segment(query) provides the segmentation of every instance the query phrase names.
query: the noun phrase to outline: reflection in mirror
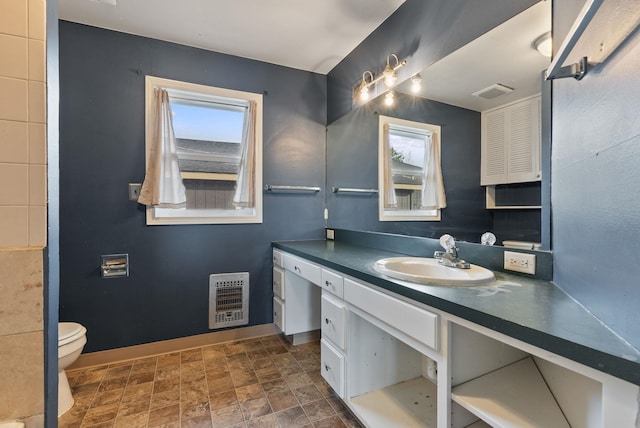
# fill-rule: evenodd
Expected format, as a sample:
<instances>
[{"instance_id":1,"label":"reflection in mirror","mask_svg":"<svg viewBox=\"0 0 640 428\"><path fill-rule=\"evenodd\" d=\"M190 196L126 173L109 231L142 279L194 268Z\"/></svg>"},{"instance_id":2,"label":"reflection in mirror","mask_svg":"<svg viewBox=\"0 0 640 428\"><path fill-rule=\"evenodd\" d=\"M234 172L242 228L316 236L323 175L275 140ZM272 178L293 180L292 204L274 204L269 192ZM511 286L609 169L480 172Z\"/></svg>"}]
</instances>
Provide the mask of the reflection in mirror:
<instances>
[{"instance_id":1,"label":"reflection in mirror","mask_svg":"<svg viewBox=\"0 0 640 428\"><path fill-rule=\"evenodd\" d=\"M542 92L542 127L549 121L549 99L542 87L543 71L548 67L550 59L535 49L535 41L551 30L551 0L543 0L442 59L420 71L422 88L418 97L411 92L411 78L395 87L395 106L385 106L382 95L355 109L329 126L327 132L327 186L373 188L377 182L381 193L364 195L328 194L329 227L435 237L449 233L464 241L479 242L483 232L491 231L496 235L498 245L507 240L541 242L543 223L549 228L550 222L542 218L545 213L544 203L535 203L536 208L500 209L487 209L485 188L480 185L481 145L481 117L483 112ZM378 175L379 115L438 125L441 132L441 164L447 207L440 212L440 221L380 221L378 197L384 197ZM549 178L543 174L542 181L524 185L506 185L505 189L496 189L497 194L510 196L520 193L521 189L533 188L539 196ZM481 91L497 84L506 87L506 91ZM543 161L549 144L543 137ZM509 203L530 205L528 200ZM484 96L471 95L478 92Z\"/></svg>"},{"instance_id":2,"label":"reflection in mirror","mask_svg":"<svg viewBox=\"0 0 640 428\"><path fill-rule=\"evenodd\" d=\"M379 213L380 221L412 221L419 220L440 221L440 209L446 207L446 199L443 184L440 160L440 126L399 119L380 115L379 120Z\"/></svg>"}]
</instances>

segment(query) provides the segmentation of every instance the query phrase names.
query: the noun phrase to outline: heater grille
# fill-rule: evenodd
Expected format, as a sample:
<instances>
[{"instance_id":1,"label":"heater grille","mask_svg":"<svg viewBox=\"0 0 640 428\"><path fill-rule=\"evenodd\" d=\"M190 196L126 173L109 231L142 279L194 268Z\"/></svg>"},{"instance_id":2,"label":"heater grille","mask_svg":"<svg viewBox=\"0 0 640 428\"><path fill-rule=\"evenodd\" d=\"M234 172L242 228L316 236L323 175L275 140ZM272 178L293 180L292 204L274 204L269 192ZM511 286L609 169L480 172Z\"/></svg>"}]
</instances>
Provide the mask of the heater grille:
<instances>
[{"instance_id":1,"label":"heater grille","mask_svg":"<svg viewBox=\"0 0 640 428\"><path fill-rule=\"evenodd\" d=\"M209 276L209 328L212 329L248 324L249 272L235 273L213 274Z\"/></svg>"}]
</instances>

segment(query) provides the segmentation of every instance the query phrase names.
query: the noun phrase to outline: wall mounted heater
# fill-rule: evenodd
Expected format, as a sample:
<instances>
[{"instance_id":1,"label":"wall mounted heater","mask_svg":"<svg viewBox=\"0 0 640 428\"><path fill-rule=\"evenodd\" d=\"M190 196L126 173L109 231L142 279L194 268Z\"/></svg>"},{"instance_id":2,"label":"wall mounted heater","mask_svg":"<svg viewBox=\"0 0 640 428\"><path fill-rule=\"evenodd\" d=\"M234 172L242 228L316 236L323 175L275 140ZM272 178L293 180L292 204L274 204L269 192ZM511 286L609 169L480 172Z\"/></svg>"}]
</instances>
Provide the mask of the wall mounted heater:
<instances>
[{"instance_id":1,"label":"wall mounted heater","mask_svg":"<svg viewBox=\"0 0 640 428\"><path fill-rule=\"evenodd\" d=\"M248 324L249 286L249 272L235 273L213 274L209 276L209 329L214 329Z\"/></svg>"}]
</instances>

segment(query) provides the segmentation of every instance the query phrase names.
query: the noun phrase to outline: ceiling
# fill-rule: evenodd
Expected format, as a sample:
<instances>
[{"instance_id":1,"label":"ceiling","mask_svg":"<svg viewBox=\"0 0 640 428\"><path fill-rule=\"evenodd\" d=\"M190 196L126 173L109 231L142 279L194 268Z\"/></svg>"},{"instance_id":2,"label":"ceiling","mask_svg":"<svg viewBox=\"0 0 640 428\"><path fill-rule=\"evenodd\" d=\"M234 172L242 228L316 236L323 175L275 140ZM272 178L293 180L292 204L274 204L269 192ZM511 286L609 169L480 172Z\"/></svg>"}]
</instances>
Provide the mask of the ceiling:
<instances>
[{"instance_id":1,"label":"ceiling","mask_svg":"<svg viewBox=\"0 0 640 428\"><path fill-rule=\"evenodd\" d=\"M534 41L544 33L551 31L551 0L545 0L537 3L526 10L426 68L420 73L422 78L422 91L418 96L477 111L485 111L541 92L541 72L547 69L551 59L541 55L533 46ZM489 87L495 84L500 84L513 89L513 92L491 99L485 99L471 94ZM410 94L409 84L405 83L399 90Z\"/></svg>"},{"instance_id":2,"label":"ceiling","mask_svg":"<svg viewBox=\"0 0 640 428\"><path fill-rule=\"evenodd\" d=\"M58 0L60 19L181 44L318 73L326 74L345 57L406 0L179 0Z\"/></svg>"}]
</instances>

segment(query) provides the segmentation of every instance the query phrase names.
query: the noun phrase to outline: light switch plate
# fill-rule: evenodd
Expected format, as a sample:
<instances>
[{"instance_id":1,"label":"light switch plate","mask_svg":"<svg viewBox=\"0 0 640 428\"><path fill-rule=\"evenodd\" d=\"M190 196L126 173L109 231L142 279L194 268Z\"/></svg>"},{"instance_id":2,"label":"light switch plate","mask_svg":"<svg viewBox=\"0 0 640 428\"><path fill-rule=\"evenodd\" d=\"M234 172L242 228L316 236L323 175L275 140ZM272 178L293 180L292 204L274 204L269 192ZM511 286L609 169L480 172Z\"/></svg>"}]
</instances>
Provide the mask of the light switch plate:
<instances>
[{"instance_id":1,"label":"light switch plate","mask_svg":"<svg viewBox=\"0 0 640 428\"><path fill-rule=\"evenodd\" d=\"M504 251L504 269L519 272L530 274L535 274L536 262L536 255L534 254L522 253L518 252Z\"/></svg>"},{"instance_id":2,"label":"light switch plate","mask_svg":"<svg viewBox=\"0 0 640 428\"><path fill-rule=\"evenodd\" d=\"M133 201L137 201L140 194L141 187L141 183L129 183L128 191L129 195L129 200Z\"/></svg>"},{"instance_id":3,"label":"light switch plate","mask_svg":"<svg viewBox=\"0 0 640 428\"><path fill-rule=\"evenodd\" d=\"M326 229L326 239L329 240L334 240L334 232L336 232L332 229Z\"/></svg>"}]
</instances>

